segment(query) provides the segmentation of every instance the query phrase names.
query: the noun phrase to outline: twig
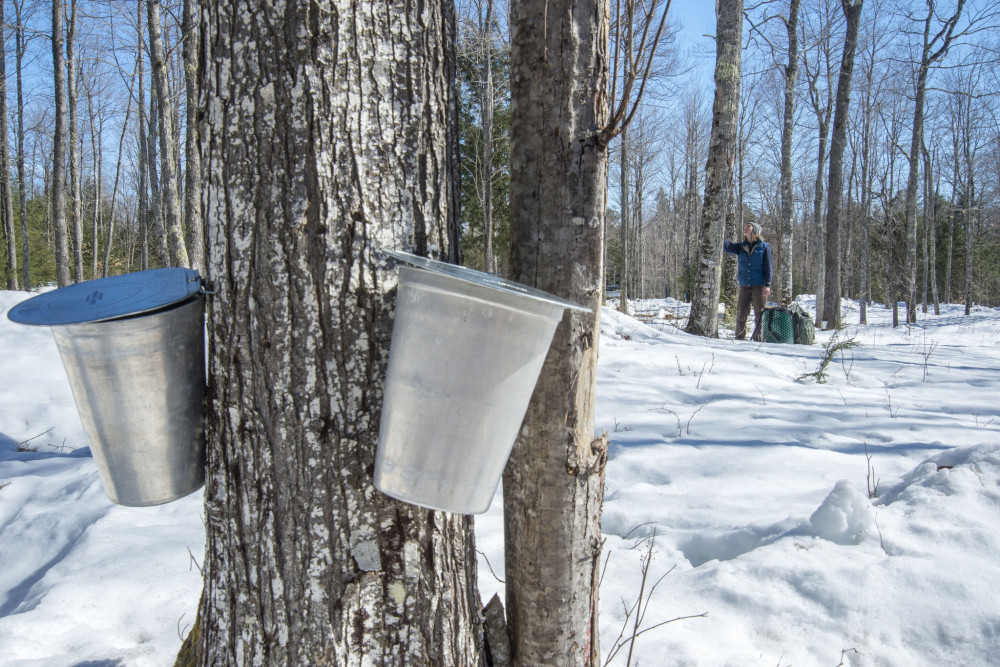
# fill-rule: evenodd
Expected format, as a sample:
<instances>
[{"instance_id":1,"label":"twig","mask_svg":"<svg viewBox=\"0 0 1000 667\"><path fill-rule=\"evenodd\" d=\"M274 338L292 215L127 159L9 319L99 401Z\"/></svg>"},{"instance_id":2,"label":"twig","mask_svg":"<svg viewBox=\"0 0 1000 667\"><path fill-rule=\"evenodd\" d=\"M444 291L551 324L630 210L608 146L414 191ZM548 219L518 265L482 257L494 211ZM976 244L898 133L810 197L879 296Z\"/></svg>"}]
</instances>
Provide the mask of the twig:
<instances>
[{"instance_id":1,"label":"twig","mask_svg":"<svg viewBox=\"0 0 1000 667\"><path fill-rule=\"evenodd\" d=\"M924 361L923 368L923 382L926 382L928 371L928 366L929 360L938 345L938 341L933 341L929 348L925 347L923 354Z\"/></svg>"},{"instance_id":2,"label":"twig","mask_svg":"<svg viewBox=\"0 0 1000 667\"><path fill-rule=\"evenodd\" d=\"M496 575L488 558L483 552L477 549L477 554L481 555L485 561L491 573L498 582L505 585L505 581Z\"/></svg>"},{"instance_id":3,"label":"twig","mask_svg":"<svg viewBox=\"0 0 1000 667\"><path fill-rule=\"evenodd\" d=\"M872 464L872 457L868 452L867 444L865 441L864 445L867 462L867 486L869 499L878 498L878 489L880 481L875 475L875 470Z\"/></svg>"},{"instance_id":4,"label":"twig","mask_svg":"<svg viewBox=\"0 0 1000 667\"><path fill-rule=\"evenodd\" d=\"M836 667L843 667L845 663L844 664L844 660L845 654L851 651L858 655L863 655L855 648L851 648L847 649L842 649L841 655L841 659Z\"/></svg>"},{"instance_id":5,"label":"twig","mask_svg":"<svg viewBox=\"0 0 1000 667\"><path fill-rule=\"evenodd\" d=\"M27 443L51 432L56 427L51 427L51 428L37 435L20 442L17 445L17 452L34 451L38 451L34 448L24 447Z\"/></svg>"},{"instance_id":6,"label":"twig","mask_svg":"<svg viewBox=\"0 0 1000 667\"><path fill-rule=\"evenodd\" d=\"M679 617L665 621L659 623L644 629L637 634L636 636L643 634L657 628L677 621L686 620L697 618L706 618L709 612L702 612L704 613Z\"/></svg>"},{"instance_id":7,"label":"twig","mask_svg":"<svg viewBox=\"0 0 1000 667\"><path fill-rule=\"evenodd\" d=\"M765 407L767 405L766 400L766 394L760 388L760 387L755 384L754 386L761 395L762 399L762 403Z\"/></svg>"},{"instance_id":8,"label":"twig","mask_svg":"<svg viewBox=\"0 0 1000 667\"><path fill-rule=\"evenodd\" d=\"M703 404L697 409L693 412L687 423L686 432L690 436L690 425L695 415L708 405L713 402L714 399L710 399L709 401Z\"/></svg>"},{"instance_id":9,"label":"twig","mask_svg":"<svg viewBox=\"0 0 1000 667\"><path fill-rule=\"evenodd\" d=\"M658 408L654 410L659 412L668 413L674 416L677 421L678 434L677 437L679 438L683 435L681 422L678 414L671 410L664 407L665 405Z\"/></svg>"},{"instance_id":10,"label":"twig","mask_svg":"<svg viewBox=\"0 0 1000 667\"><path fill-rule=\"evenodd\" d=\"M837 387L838 392L840 395L845 406L848 404L846 398L843 394L840 388L841 387Z\"/></svg>"},{"instance_id":11,"label":"twig","mask_svg":"<svg viewBox=\"0 0 1000 667\"><path fill-rule=\"evenodd\" d=\"M199 572L200 574L204 575L202 567L197 560L193 553L191 552L190 547L187 548L191 562L194 566Z\"/></svg>"},{"instance_id":12,"label":"twig","mask_svg":"<svg viewBox=\"0 0 1000 667\"><path fill-rule=\"evenodd\" d=\"M873 516L873 521L879 534L880 541L880 545L884 553L888 556L888 552L884 545L883 537L879 526L877 520L877 513Z\"/></svg>"},{"instance_id":13,"label":"twig","mask_svg":"<svg viewBox=\"0 0 1000 667\"><path fill-rule=\"evenodd\" d=\"M887 394L887 406L890 414L890 418L895 418L898 413L900 408L898 407L893 411L891 400L891 396L888 390L889 389L885 389L885 393Z\"/></svg>"},{"instance_id":14,"label":"twig","mask_svg":"<svg viewBox=\"0 0 1000 667\"><path fill-rule=\"evenodd\" d=\"M700 383L705 373L705 368L708 364L707 360L703 365L703 367L701 371L698 375L698 379L696 383L696 389L700 388Z\"/></svg>"}]
</instances>

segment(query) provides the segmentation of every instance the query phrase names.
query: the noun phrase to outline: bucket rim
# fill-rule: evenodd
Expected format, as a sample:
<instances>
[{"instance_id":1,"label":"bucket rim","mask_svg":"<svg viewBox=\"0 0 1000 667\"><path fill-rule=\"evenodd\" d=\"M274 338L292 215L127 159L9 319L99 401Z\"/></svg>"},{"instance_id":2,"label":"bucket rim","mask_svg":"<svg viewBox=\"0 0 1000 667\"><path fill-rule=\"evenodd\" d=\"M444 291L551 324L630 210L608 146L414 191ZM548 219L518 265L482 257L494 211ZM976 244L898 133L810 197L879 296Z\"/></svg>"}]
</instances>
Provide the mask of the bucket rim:
<instances>
[{"instance_id":1,"label":"bucket rim","mask_svg":"<svg viewBox=\"0 0 1000 667\"><path fill-rule=\"evenodd\" d=\"M577 312L592 313L592 309L569 300L558 297L542 290L480 271L423 257L400 251L386 250L386 254L398 260L419 268L425 269L479 286L532 300L543 302Z\"/></svg>"},{"instance_id":2,"label":"bucket rim","mask_svg":"<svg viewBox=\"0 0 1000 667\"><path fill-rule=\"evenodd\" d=\"M204 292L199 272L193 269L174 267L126 273L77 283L41 293L15 305L7 313L8 319L19 324L51 327L112 321L148 314L181 304Z\"/></svg>"}]
</instances>

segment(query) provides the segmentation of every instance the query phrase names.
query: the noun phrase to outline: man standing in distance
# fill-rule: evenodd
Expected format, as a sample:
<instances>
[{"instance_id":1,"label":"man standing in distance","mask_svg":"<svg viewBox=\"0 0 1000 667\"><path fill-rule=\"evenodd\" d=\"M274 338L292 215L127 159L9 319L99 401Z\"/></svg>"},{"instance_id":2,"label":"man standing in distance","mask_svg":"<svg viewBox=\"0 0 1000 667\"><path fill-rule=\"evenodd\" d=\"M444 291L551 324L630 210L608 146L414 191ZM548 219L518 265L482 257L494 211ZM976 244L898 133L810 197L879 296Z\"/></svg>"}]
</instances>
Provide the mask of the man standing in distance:
<instances>
[{"instance_id":1,"label":"man standing in distance","mask_svg":"<svg viewBox=\"0 0 1000 667\"><path fill-rule=\"evenodd\" d=\"M762 341L762 313L766 298L770 293L772 273L772 258L770 246L760 237L761 227L759 223L747 222L743 228L743 241L738 243L724 240L724 253L736 255L738 259L737 275L739 287L735 336L736 340L744 340L746 336L746 325L751 304L755 314L755 327L751 340Z\"/></svg>"}]
</instances>

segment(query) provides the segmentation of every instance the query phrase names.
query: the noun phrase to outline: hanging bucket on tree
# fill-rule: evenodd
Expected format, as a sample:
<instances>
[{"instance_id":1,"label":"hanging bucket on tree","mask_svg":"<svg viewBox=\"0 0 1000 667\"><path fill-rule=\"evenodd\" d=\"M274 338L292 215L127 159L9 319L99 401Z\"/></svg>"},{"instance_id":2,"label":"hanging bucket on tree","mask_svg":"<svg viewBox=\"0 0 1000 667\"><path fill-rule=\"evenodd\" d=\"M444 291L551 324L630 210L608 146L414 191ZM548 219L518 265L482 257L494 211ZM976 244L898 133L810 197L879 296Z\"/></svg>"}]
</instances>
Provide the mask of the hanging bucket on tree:
<instances>
[{"instance_id":1,"label":"hanging bucket on tree","mask_svg":"<svg viewBox=\"0 0 1000 667\"><path fill-rule=\"evenodd\" d=\"M198 271L180 268L143 271L80 283L38 295L11 308L7 318L23 324L51 326L106 493L113 502L129 506L159 505L189 494L203 486L205 456L203 405L205 382L204 336L204 295Z\"/></svg>"},{"instance_id":2,"label":"hanging bucket on tree","mask_svg":"<svg viewBox=\"0 0 1000 667\"><path fill-rule=\"evenodd\" d=\"M586 308L532 288L469 269L403 253L387 253L412 266L401 266L374 475L375 487L389 496L428 508L466 514L483 513L489 508L528 406L555 331L566 309L591 312Z\"/></svg>"}]
</instances>

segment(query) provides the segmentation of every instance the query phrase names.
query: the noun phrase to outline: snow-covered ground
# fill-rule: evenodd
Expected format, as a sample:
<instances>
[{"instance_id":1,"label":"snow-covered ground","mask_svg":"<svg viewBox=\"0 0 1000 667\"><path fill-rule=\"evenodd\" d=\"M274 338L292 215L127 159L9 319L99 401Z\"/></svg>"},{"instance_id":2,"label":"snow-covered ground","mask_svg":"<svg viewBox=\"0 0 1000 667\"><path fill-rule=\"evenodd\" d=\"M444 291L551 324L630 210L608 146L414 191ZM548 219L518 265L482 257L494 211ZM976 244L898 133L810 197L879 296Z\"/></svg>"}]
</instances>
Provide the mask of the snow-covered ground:
<instances>
[{"instance_id":1,"label":"snow-covered ground","mask_svg":"<svg viewBox=\"0 0 1000 667\"><path fill-rule=\"evenodd\" d=\"M601 591L602 650L606 656L633 633L639 592L644 613L632 653L632 665L1000 665L1000 399L1000 311L978 308L967 318L961 306L945 306L941 316L921 315L919 325L892 329L889 310L872 306L867 326L858 326L857 304L845 303L847 326L833 342L856 342L833 356L821 384L814 377L832 333L819 331L815 346L775 345L691 337L673 327L687 306L673 301L644 301L633 318L605 308L602 318L597 425L612 441L604 512L605 566ZM120 508L106 499L49 330L15 325L4 314L26 294L0 291L0 485L0 599L0 665L169 665L194 618L204 546L200 493L153 508ZM483 600L504 589L491 570L502 576L502 513L499 497L476 524ZM625 665L630 646L622 644L611 664Z\"/></svg>"}]
</instances>

